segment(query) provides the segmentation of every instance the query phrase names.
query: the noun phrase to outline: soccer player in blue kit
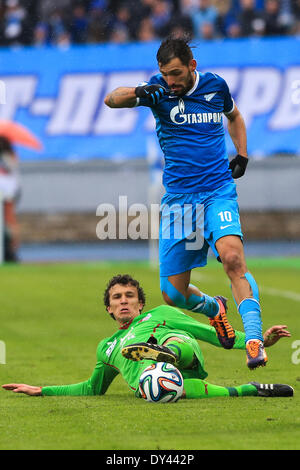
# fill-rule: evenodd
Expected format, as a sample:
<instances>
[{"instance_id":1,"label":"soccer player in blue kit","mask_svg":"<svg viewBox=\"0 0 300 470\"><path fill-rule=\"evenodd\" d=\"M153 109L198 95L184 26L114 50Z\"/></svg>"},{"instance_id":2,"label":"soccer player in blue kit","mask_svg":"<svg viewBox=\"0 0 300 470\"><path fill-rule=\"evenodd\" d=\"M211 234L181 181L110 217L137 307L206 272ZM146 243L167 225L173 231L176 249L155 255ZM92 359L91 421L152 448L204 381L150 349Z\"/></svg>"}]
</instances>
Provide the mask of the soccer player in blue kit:
<instances>
[{"instance_id":1,"label":"soccer player in blue kit","mask_svg":"<svg viewBox=\"0 0 300 470\"><path fill-rule=\"evenodd\" d=\"M235 104L225 80L213 73L202 73L197 70L197 65L188 42L182 38L166 38L161 44L157 53L157 60L160 72L147 82L136 87L119 87L106 96L105 104L112 108L143 106L150 107L156 121L156 131L165 159L163 181L166 192L162 199L159 248L160 266L160 284L164 300L168 304L206 315L216 330L219 340L225 349L233 348L235 338L234 331L227 318L226 298L219 296L209 296L190 283L191 269L206 265L209 245L221 263L231 283L232 294L242 319L246 337L247 366L251 369L266 365L267 360L263 340L259 292L255 279L247 268L243 246L235 179L244 175L248 163L246 130L243 118ZM222 121L223 113L228 120L228 130L238 155L229 163L225 142L225 133ZM179 235L175 225L179 218L182 222L187 206L192 214L192 227L189 233L185 231ZM204 241L201 247L187 249L187 243L193 233L202 228ZM198 208L203 208L203 219L199 214Z\"/></svg>"}]
</instances>

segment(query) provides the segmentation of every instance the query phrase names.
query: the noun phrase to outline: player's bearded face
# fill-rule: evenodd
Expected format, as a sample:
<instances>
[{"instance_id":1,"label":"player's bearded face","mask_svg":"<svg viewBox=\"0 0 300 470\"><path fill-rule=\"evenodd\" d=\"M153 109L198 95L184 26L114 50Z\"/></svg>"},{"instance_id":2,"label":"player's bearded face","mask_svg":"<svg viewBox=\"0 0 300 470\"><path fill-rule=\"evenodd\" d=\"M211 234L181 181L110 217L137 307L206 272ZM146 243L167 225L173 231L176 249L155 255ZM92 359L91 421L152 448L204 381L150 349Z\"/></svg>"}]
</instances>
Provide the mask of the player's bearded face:
<instances>
[{"instance_id":1,"label":"player's bearded face","mask_svg":"<svg viewBox=\"0 0 300 470\"><path fill-rule=\"evenodd\" d=\"M195 59L191 60L188 66L183 64L179 58L174 58L167 64L163 66L160 66L160 70L164 79L166 82L171 93L177 96L182 96L186 94L193 86L195 82L195 70L197 65Z\"/></svg>"},{"instance_id":2,"label":"player's bearded face","mask_svg":"<svg viewBox=\"0 0 300 470\"><path fill-rule=\"evenodd\" d=\"M107 311L114 316L115 320L121 325L127 322L132 320L139 315L143 307L143 305L140 301L138 297L138 292L136 287L129 285L125 286L120 284L115 284L117 285L112 286L109 292L109 298L110 304L108 308L107 306Z\"/></svg>"}]
</instances>

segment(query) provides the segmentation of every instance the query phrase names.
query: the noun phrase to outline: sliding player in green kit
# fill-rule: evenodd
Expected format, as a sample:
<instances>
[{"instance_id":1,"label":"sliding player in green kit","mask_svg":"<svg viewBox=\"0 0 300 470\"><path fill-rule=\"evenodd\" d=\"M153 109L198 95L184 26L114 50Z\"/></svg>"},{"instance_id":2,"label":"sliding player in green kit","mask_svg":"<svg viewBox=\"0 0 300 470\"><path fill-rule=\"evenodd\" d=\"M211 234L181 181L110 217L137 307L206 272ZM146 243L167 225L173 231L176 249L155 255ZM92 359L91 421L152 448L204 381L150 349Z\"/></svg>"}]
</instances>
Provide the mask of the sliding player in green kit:
<instances>
[{"instance_id":1,"label":"sliding player in green kit","mask_svg":"<svg viewBox=\"0 0 300 470\"><path fill-rule=\"evenodd\" d=\"M210 384L205 380L207 376L204 366L204 359L197 340L205 341L216 346L221 347L214 328L199 322L175 308L167 305L162 305L147 312L141 313L145 303L145 295L138 282L128 275L118 275L110 280L104 294L104 302L107 310L120 326L116 333L100 342L97 349L97 364L91 377L86 381L76 384L69 385L37 387L24 384L9 384L3 385L4 389L35 396L64 395L78 396L83 395L103 395L115 377L120 373L136 396L140 396L138 390L139 378L143 370L154 361L173 363L181 371L184 378L184 398L209 398L223 396L293 396L293 390L291 386L279 384L259 384L254 382L235 387L224 387ZM264 335L264 343L266 347L271 346L281 338L291 336L284 325L278 325L270 328ZM235 349L245 349L245 334L236 330Z\"/></svg>"}]
</instances>

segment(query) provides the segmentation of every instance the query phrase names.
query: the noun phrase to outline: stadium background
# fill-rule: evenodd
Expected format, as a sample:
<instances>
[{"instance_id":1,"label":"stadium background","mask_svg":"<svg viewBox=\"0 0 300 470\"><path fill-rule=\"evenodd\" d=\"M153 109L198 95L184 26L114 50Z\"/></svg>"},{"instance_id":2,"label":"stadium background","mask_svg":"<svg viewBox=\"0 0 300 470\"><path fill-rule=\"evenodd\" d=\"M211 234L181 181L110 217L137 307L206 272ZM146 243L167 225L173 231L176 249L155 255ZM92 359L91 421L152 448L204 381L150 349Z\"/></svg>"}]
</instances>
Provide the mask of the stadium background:
<instances>
[{"instance_id":1,"label":"stadium background","mask_svg":"<svg viewBox=\"0 0 300 470\"><path fill-rule=\"evenodd\" d=\"M251 1L228 0L208 2L210 6L200 9L198 0L166 1L154 0L81 2L82 7L69 0L0 0L0 101L3 82L6 87L6 104L0 104L0 120L8 119L26 126L42 141L43 150L39 152L16 146L19 157L22 191L17 208L21 233L20 264L6 263L0 270L1 294L0 372L1 384L16 382L42 386L77 383L88 378L92 373L98 341L112 334L117 326L103 308L102 295L108 280L118 272L128 272L141 281L147 295L147 310L162 303L157 266L144 262L150 255L156 260L156 243L149 245L147 240L127 240L101 241L95 236L99 219L95 211L100 203L109 203L118 209L119 195L128 196L128 205L158 200L161 192L161 158L153 128L153 119L147 109L111 110L102 104L105 93L116 86L135 84L156 71L155 54L161 38L171 31L177 35L186 30L191 36L200 70L217 70L228 82L247 123L251 156L246 175L237 181L248 266L257 280L262 297L264 329L276 324L286 324L293 335L268 350L269 365L249 374L244 351L226 351L201 342L210 382L230 387L254 380L264 383L287 383L295 388L295 398L270 400L253 398L179 401L175 406L153 405L135 399L122 377L118 376L105 396L31 398L0 389L0 449L113 449L116 454L119 450L202 449L299 449L299 398L300 328L296 319L299 313L300 194L299 187L300 160L299 37L299 0L281 0L279 13L267 13L274 3L261 0L251 7ZM236 329L243 329L241 318L236 313L229 284L221 265L211 259L205 270L193 270L192 282L210 295L221 293L229 299L229 319ZM195 32L193 21L199 26L204 16L202 33ZM129 9L118 13L118 7L127 4ZM229 155L234 155L227 135Z\"/></svg>"},{"instance_id":2,"label":"stadium background","mask_svg":"<svg viewBox=\"0 0 300 470\"><path fill-rule=\"evenodd\" d=\"M300 166L300 62L299 58L300 2L293 0L234 0L230 1L206 0L80 1L24 1L10 0L1 2L0 19L1 26L0 45L1 79L6 85L6 103L0 107L0 119L9 119L27 126L42 142L44 150L37 152L16 146L19 157L22 192L17 208L21 235L20 260L24 261L66 259L146 259L149 255L149 246L145 240L127 241L100 241L95 234L99 218L95 211L101 203L113 204L118 212L119 195L128 196L128 204L158 202L162 192L161 177L162 157L155 138L153 119L148 109L111 110L102 103L105 94L117 86L134 86L157 70L155 56L160 40L168 34L189 34L200 71L210 70L221 74L227 81L238 106L245 117L248 130L250 161L246 176L237 182L243 227L249 253L271 255L300 254L300 193L299 188ZM227 135L228 150L231 158L235 153Z\"/></svg>"}]
</instances>

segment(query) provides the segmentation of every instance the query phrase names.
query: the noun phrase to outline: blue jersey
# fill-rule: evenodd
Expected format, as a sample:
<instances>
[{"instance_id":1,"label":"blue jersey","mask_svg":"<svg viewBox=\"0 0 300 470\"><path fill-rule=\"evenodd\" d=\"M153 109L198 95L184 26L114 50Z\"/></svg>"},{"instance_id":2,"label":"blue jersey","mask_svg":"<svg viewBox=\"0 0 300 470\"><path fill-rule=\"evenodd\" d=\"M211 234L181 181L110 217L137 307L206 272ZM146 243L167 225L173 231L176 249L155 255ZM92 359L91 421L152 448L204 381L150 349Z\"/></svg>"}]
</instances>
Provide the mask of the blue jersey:
<instances>
[{"instance_id":1,"label":"blue jersey","mask_svg":"<svg viewBox=\"0 0 300 470\"><path fill-rule=\"evenodd\" d=\"M136 104L151 107L156 123L156 131L165 160L163 183L168 193L192 193L213 190L232 180L226 148L222 114L232 112L234 108L234 103L225 80L213 73L200 73L196 71L196 78L194 86L184 95L180 97L173 95L165 95L157 105L151 105L147 99L138 99ZM150 79L149 84L160 84L167 88L167 84L160 73Z\"/></svg>"}]
</instances>

